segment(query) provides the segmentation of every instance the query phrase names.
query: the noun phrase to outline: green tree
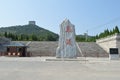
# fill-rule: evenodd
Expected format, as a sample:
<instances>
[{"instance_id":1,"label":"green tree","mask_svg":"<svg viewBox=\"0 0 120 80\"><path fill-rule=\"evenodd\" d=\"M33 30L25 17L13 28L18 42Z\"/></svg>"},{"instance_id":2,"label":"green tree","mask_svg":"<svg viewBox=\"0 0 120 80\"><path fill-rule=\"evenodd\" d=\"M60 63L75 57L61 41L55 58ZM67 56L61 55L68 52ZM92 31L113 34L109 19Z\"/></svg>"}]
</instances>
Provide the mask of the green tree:
<instances>
[{"instance_id":1,"label":"green tree","mask_svg":"<svg viewBox=\"0 0 120 80\"><path fill-rule=\"evenodd\" d=\"M108 36L109 34L109 30L107 28L104 32L104 37Z\"/></svg>"},{"instance_id":2,"label":"green tree","mask_svg":"<svg viewBox=\"0 0 120 80\"><path fill-rule=\"evenodd\" d=\"M115 31L114 29L115 33L120 33L118 26L115 26Z\"/></svg>"},{"instance_id":3,"label":"green tree","mask_svg":"<svg viewBox=\"0 0 120 80\"><path fill-rule=\"evenodd\" d=\"M4 35L5 37L9 37L7 35L7 32L5 32Z\"/></svg>"},{"instance_id":4,"label":"green tree","mask_svg":"<svg viewBox=\"0 0 120 80\"><path fill-rule=\"evenodd\" d=\"M38 39L36 35L32 34L32 41L37 41Z\"/></svg>"},{"instance_id":5,"label":"green tree","mask_svg":"<svg viewBox=\"0 0 120 80\"><path fill-rule=\"evenodd\" d=\"M99 35L98 34L94 37L97 39L99 39Z\"/></svg>"}]
</instances>

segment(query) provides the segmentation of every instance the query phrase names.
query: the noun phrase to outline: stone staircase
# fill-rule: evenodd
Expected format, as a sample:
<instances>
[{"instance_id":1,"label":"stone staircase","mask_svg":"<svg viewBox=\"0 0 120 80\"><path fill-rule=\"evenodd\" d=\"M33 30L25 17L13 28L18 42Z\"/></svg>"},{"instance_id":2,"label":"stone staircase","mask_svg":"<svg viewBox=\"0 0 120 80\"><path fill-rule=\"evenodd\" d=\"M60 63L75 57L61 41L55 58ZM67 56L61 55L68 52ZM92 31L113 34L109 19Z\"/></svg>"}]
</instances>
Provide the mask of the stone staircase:
<instances>
[{"instance_id":1,"label":"stone staircase","mask_svg":"<svg viewBox=\"0 0 120 80\"><path fill-rule=\"evenodd\" d=\"M78 44L81 50L84 57L108 57L109 55L107 52L94 42L79 42ZM81 56L79 52L78 56Z\"/></svg>"},{"instance_id":2,"label":"stone staircase","mask_svg":"<svg viewBox=\"0 0 120 80\"><path fill-rule=\"evenodd\" d=\"M56 49L58 44L56 43L58 42L49 42L44 41L40 42L31 42L31 44L29 44L28 52L29 50L32 54L32 56L55 56L56 54Z\"/></svg>"},{"instance_id":3,"label":"stone staircase","mask_svg":"<svg viewBox=\"0 0 120 80\"><path fill-rule=\"evenodd\" d=\"M58 45L58 42L46 41L34 41L29 44L28 52L31 52L32 54L32 56L55 56L56 54L56 49ZM109 56L107 52L105 51L98 45L94 42L78 42L78 44L81 50L84 57L108 57ZM81 57L81 53L78 52L77 55L79 57ZM27 42L23 42L21 43L27 44Z\"/></svg>"}]
</instances>

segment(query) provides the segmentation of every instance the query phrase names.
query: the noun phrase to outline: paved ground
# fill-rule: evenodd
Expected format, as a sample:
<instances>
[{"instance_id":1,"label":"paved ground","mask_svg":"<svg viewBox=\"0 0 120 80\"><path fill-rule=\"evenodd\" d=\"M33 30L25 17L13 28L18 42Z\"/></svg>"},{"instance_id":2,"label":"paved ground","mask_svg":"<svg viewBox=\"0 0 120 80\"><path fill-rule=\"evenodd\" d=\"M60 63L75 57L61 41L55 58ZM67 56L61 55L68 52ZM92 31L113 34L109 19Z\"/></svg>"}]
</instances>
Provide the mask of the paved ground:
<instances>
[{"instance_id":1,"label":"paved ground","mask_svg":"<svg viewBox=\"0 0 120 80\"><path fill-rule=\"evenodd\" d=\"M45 61L45 58L12 58L0 57L0 80L120 80L120 61L110 61L107 59L100 59L87 58L88 61Z\"/></svg>"}]
</instances>

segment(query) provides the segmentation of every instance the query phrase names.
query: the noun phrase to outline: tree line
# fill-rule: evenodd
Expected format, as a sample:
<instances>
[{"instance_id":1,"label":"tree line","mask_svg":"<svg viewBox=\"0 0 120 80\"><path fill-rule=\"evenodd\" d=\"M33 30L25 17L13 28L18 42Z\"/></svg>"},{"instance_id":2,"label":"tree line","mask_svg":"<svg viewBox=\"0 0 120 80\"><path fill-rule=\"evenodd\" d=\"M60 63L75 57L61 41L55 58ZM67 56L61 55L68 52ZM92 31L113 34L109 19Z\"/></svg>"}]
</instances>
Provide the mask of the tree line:
<instances>
[{"instance_id":1,"label":"tree line","mask_svg":"<svg viewBox=\"0 0 120 80\"><path fill-rule=\"evenodd\" d=\"M76 41L79 42L95 42L97 38L98 39L103 38L117 33L119 34L120 32L118 26L116 26L111 30L107 29L100 33L95 36L88 36L87 34L87 38L86 40L86 35L82 36L77 35L76 37Z\"/></svg>"},{"instance_id":2,"label":"tree line","mask_svg":"<svg viewBox=\"0 0 120 80\"><path fill-rule=\"evenodd\" d=\"M111 30L107 30L109 29L103 30L105 31L95 36L97 40L98 39L102 38L115 34L116 33L120 33L118 26L116 26Z\"/></svg>"},{"instance_id":3,"label":"tree line","mask_svg":"<svg viewBox=\"0 0 120 80\"><path fill-rule=\"evenodd\" d=\"M84 36L82 36L76 35L76 41L79 42L95 42L96 40L97 39L93 36L88 36L86 40L85 34Z\"/></svg>"},{"instance_id":4,"label":"tree line","mask_svg":"<svg viewBox=\"0 0 120 80\"><path fill-rule=\"evenodd\" d=\"M14 41L54 41L58 40L58 36L57 35L55 36L51 34L47 34L40 36L38 36L34 34L26 35L28 34L19 34L7 32L3 32L5 33L0 34L0 36L3 36L7 38L10 38Z\"/></svg>"},{"instance_id":5,"label":"tree line","mask_svg":"<svg viewBox=\"0 0 120 80\"><path fill-rule=\"evenodd\" d=\"M3 32L5 33L0 34L0 36L3 36L7 38L10 38L14 41L58 41L59 36L57 34L56 36L52 34L45 34L41 36L38 36L34 34L26 35L28 34L19 34L7 32ZM95 42L97 38L98 39L103 38L108 36L111 35L112 35L116 33L120 33L118 26L116 26L111 30L107 29L103 31L105 32L100 32L102 33L95 35L97 36L88 36L86 40L85 34L84 36L76 35L76 41L79 42Z\"/></svg>"}]
</instances>

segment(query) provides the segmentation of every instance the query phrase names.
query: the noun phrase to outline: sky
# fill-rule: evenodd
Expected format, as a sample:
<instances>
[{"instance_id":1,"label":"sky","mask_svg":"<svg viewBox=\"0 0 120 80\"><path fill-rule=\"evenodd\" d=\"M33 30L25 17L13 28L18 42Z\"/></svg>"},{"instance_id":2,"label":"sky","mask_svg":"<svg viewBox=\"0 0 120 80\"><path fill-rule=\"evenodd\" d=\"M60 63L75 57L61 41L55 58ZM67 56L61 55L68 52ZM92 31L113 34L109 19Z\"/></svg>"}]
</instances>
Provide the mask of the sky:
<instances>
[{"instance_id":1,"label":"sky","mask_svg":"<svg viewBox=\"0 0 120 80\"><path fill-rule=\"evenodd\" d=\"M32 21L32 20L36 21L36 24L41 27L49 30L59 34L60 29L59 26L64 19L66 18L70 20L72 24L75 24L76 34L83 34L87 32L88 32L89 35L94 35L98 34L104 30L107 29L111 29L117 25L120 29L120 0L0 0L0 27L5 27L17 25L24 25L28 24L28 21Z\"/></svg>"}]
</instances>

